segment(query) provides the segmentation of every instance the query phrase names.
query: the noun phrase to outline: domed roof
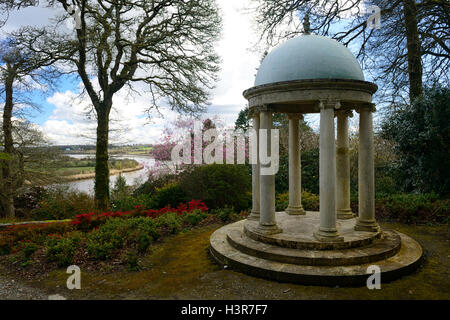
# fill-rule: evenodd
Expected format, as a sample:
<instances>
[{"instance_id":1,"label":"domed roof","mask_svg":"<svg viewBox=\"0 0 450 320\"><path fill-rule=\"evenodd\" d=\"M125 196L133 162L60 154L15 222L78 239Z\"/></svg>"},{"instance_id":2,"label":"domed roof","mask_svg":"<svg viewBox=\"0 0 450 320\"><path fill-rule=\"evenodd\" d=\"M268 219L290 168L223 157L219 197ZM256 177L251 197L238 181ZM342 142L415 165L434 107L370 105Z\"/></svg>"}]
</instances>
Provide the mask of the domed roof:
<instances>
[{"instance_id":1,"label":"domed roof","mask_svg":"<svg viewBox=\"0 0 450 320\"><path fill-rule=\"evenodd\" d=\"M263 61L256 75L255 86L278 82L297 80L318 79L336 79L359 80L364 81L364 74L357 60L349 50L345 46L334 40L326 37L315 35L303 35L289 40L278 46L269 53Z\"/></svg>"}]
</instances>

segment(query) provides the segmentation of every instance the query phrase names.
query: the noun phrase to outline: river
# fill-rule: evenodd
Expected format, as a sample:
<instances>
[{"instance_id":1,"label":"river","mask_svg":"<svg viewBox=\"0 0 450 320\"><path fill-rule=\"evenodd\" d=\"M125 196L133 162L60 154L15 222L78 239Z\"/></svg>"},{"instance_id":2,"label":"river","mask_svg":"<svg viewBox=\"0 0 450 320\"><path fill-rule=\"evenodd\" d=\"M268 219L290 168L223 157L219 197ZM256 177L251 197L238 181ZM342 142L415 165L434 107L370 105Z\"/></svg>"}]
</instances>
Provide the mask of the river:
<instances>
[{"instance_id":1,"label":"river","mask_svg":"<svg viewBox=\"0 0 450 320\"><path fill-rule=\"evenodd\" d=\"M122 175L126 180L127 184L129 185L146 182L149 172L155 165L155 160L149 156L131 155L110 156L110 159L133 159L140 163L140 164L145 165L143 169L137 171L127 172L122 173ZM91 194L93 194L94 190L94 179L85 179L81 180L63 183L63 185L68 185L72 189ZM65 154L68 156L79 159L83 158L92 157L92 155L82 154ZM110 186L112 187L117 179L118 175L110 175Z\"/></svg>"}]
</instances>

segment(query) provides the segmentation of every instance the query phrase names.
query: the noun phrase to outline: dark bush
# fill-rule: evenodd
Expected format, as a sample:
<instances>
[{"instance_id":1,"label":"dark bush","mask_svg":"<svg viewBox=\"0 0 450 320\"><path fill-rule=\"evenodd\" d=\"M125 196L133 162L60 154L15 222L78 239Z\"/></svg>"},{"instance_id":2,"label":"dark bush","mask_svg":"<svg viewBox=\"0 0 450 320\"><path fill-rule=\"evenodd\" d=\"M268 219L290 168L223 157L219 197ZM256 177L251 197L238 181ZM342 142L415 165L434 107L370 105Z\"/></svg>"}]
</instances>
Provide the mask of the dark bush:
<instances>
[{"instance_id":1,"label":"dark bush","mask_svg":"<svg viewBox=\"0 0 450 320\"><path fill-rule=\"evenodd\" d=\"M143 194L153 196L155 193L158 188L161 188L170 183L176 181L176 175L172 174L168 174L156 175L152 174L154 175L150 175L147 181L141 185L135 190L133 194L134 196L138 196Z\"/></svg>"},{"instance_id":2,"label":"dark bush","mask_svg":"<svg viewBox=\"0 0 450 320\"><path fill-rule=\"evenodd\" d=\"M435 192L444 197L450 195L450 125L448 120L450 116L450 88L436 87L424 90L424 95L415 100L411 105L398 105L386 118L382 126L382 136L395 144L393 150L398 157L396 164L399 182L404 192Z\"/></svg>"},{"instance_id":3,"label":"dark bush","mask_svg":"<svg viewBox=\"0 0 450 320\"><path fill-rule=\"evenodd\" d=\"M32 211L33 218L36 220L59 220L73 218L77 215L93 211L95 210L95 205L92 197L85 193L69 190L69 187L55 187L47 190L47 191L43 198L39 203L37 208Z\"/></svg>"},{"instance_id":4,"label":"dark bush","mask_svg":"<svg viewBox=\"0 0 450 320\"><path fill-rule=\"evenodd\" d=\"M211 214L218 216L223 222L229 221L233 221L238 219L239 215L235 213L234 209L231 207L226 207L217 209L211 211Z\"/></svg>"},{"instance_id":5,"label":"dark bush","mask_svg":"<svg viewBox=\"0 0 450 320\"><path fill-rule=\"evenodd\" d=\"M302 193L301 197L302 201L302 205L305 210L312 211L319 211L319 196L315 194L313 194L307 191L303 190ZM288 207L289 201L289 193L281 193L283 194L278 194L276 197L276 211L283 211Z\"/></svg>"},{"instance_id":6,"label":"dark bush","mask_svg":"<svg viewBox=\"0 0 450 320\"><path fill-rule=\"evenodd\" d=\"M429 193L427 194L385 194L377 195L375 202L376 217L378 220L393 221L410 224L444 223L450 223L450 199L440 200L438 195L434 193ZM353 212L358 212L358 197L356 195L351 197L351 205Z\"/></svg>"},{"instance_id":7,"label":"dark bush","mask_svg":"<svg viewBox=\"0 0 450 320\"><path fill-rule=\"evenodd\" d=\"M378 218L397 221L405 223L448 223L450 216L450 200L439 200L437 194L430 193L432 194L399 194L386 196L385 198L378 198L376 201L376 211Z\"/></svg>"},{"instance_id":8,"label":"dark bush","mask_svg":"<svg viewBox=\"0 0 450 320\"><path fill-rule=\"evenodd\" d=\"M38 207L40 201L42 201L44 197L47 193L45 188L41 186L32 187L22 194L19 195L14 198L14 204L16 211L16 216L20 218L25 217L34 209Z\"/></svg>"},{"instance_id":9,"label":"dark bush","mask_svg":"<svg viewBox=\"0 0 450 320\"><path fill-rule=\"evenodd\" d=\"M189 200L186 194L183 190L178 183L173 182L155 190L154 194L152 197L153 203L151 208L156 209L162 208L168 205L172 207L177 207L180 203L184 203Z\"/></svg>"},{"instance_id":10,"label":"dark bush","mask_svg":"<svg viewBox=\"0 0 450 320\"><path fill-rule=\"evenodd\" d=\"M180 186L189 199L202 199L209 208L213 209L227 207L225 206L233 207L238 211L246 209L251 206L251 194L248 193L251 191L251 176L246 166L241 165L210 164L212 165L197 166L187 170L180 175Z\"/></svg>"},{"instance_id":11,"label":"dark bush","mask_svg":"<svg viewBox=\"0 0 450 320\"><path fill-rule=\"evenodd\" d=\"M306 151L301 153L302 177L301 175L302 183L302 188L308 191L313 193L318 194L319 190L319 149L317 148ZM279 170L275 177L275 183L276 193L286 193L289 189L289 162L288 155L281 155L279 162Z\"/></svg>"}]
</instances>

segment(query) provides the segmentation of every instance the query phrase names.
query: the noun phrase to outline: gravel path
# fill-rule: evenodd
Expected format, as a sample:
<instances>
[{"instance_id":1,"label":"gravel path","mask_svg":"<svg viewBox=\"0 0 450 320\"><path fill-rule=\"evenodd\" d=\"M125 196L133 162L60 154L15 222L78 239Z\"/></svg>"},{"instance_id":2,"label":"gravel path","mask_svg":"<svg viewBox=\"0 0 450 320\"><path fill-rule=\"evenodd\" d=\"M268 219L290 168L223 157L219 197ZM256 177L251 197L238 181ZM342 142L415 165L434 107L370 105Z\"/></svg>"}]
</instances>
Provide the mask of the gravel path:
<instances>
[{"instance_id":1,"label":"gravel path","mask_svg":"<svg viewBox=\"0 0 450 320\"><path fill-rule=\"evenodd\" d=\"M57 295L50 296L46 294L41 290L28 286L15 280L9 279L5 277L0 275L0 300L37 300L58 299Z\"/></svg>"}]
</instances>

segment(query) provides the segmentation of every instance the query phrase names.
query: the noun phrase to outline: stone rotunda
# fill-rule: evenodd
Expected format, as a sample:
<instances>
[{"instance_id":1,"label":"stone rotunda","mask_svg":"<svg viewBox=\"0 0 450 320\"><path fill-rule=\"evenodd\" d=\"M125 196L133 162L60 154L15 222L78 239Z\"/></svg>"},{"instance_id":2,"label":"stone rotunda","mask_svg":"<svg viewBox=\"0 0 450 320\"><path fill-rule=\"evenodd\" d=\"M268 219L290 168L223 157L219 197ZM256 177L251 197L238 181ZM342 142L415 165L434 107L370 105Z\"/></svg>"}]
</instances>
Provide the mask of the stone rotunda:
<instances>
[{"instance_id":1,"label":"stone rotunda","mask_svg":"<svg viewBox=\"0 0 450 320\"><path fill-rule=\"evenodd\" d=\"M258 152L264 146L270 156L270 134L273 113L286 113L289 119L289 204L284 212L275 212L275 175L261 174L270 164L259 162L252 167L253 207L248 219L225 226L212 233L210 251L215 259L235 270L260 277L281 281L323 285L364 285L370 275L368 269L373 264L381 269L381 282L390 281L413 270L418 266L423 253L420 245L410 237L392 230L381 230L375 218L375 194L373 136L373 113L376 107L372 102L372 96L377 90L377 85L366 81L359 63L348 49L336 41L325 37L307 34L287 41L274 49L263 61L258 71L254 86L243 93L248 102L254 130L267 129L269 141L263 144L258 136ZM320 212L304 211L301 202L301 156L299 132L299 120L307 113L320 113ZM350 206L350 174L348 120L355 112L359 113L359 139L358 180L359 210L358 215L352 212ZM335 140L335 116L337 120L337 139Z\"/></svg>"}]
</instances>

